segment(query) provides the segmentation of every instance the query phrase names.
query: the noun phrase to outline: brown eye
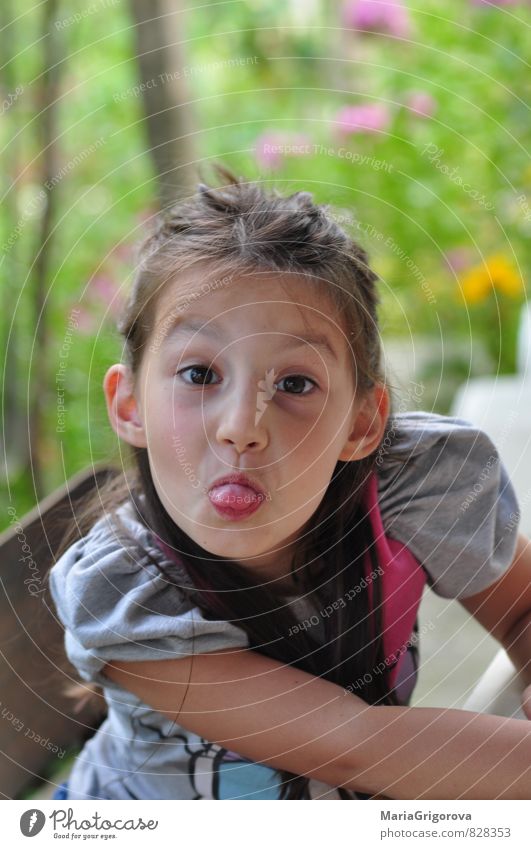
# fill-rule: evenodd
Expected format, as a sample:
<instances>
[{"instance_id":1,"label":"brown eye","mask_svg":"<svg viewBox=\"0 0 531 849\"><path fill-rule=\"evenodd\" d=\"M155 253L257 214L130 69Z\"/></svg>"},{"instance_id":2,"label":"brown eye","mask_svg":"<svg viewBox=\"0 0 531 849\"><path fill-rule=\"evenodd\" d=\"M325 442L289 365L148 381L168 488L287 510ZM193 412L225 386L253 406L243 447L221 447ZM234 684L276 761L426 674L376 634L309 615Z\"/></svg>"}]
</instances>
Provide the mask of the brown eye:
<instances>
[{"instance_id":1,"label":"brown eye","mask_svg":"<svg viewBox=\"0 0 531 849\"><path fill-rule=\"evenodd\" d=\"M277 389L284 381L286 385L286 390L288 394L293 394L302 395L309 394L312 388L316 385L314 381L302 375L289 375L276 383ZM305 392L304 389L304 383L310 384L310 389Z\"/></svg>"},{"instance_id":2,"label":"brown eye","mask_svg":"<svg viewBox=\"0 0 531 849\"><path fill-rule=\"evenodd\" d=\"M191 372L191 381L192 385L201 386L210 385L209 378L216 373L211 369L205 366L199 365L194 365L183 369L176 373L181 375L187 372ZM185 379L185 383L189 383L191 382Z\"/></svg>"}]
</instances>

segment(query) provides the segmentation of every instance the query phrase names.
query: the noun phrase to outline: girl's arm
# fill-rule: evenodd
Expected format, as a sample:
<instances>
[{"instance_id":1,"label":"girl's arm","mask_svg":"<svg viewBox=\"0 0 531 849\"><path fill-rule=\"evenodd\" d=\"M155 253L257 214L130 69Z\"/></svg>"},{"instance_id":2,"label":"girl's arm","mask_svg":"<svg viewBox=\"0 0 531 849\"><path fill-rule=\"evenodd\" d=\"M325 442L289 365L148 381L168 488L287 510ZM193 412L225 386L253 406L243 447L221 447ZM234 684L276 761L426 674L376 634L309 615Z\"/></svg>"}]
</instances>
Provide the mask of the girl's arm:
<instances>
[{"instance_id":1,"label":"girl's arm","mask_svg":"<svg viewBox=\"0 0 531 849\"><path fill-rule=\"evenodd\" d=\"M464 711L426 708L372 706L330 682L247 649L231 649L173 660L108 663L103 674L185 728L257 762L324 781L330 785L398 799L531 799L531 725L527 722Z\"/></svg>"},{"instance_id":2,"label":"girl's arm","mask_svg":"<svg viewBox=\"0 0 531 849\"><path fill-rule=\"evenodd\" d=\"M510 567L498 581L480 593L461 600L461 604L503 645L516 668L521 673L527 685L522 694L522 707L527 717L531 720L531 540L521 532L518 536L515 556Z\"/></svg>"}]
</instances>

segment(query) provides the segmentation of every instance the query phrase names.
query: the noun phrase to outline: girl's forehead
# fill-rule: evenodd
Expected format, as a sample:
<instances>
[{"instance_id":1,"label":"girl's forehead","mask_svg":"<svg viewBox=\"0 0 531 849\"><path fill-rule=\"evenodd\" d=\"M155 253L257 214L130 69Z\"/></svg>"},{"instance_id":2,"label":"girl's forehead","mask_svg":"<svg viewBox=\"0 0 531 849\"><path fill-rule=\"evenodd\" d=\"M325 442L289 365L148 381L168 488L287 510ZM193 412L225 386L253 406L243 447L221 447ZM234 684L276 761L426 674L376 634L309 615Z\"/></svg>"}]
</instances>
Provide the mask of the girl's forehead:
<instances>
[{"instance_id":1,"label":"girl's forehead","mask_svg":"<svg viewBox=\"0 0 531 849\"><path fill-rule=\"evenodd\" d=\"M207 320L243 312L248 315L259 305L258 313L265 321L267 312L275 317L300 315L302 322L313 324L324 322L338 323L332 298L328 294L323 280L305 278L300 274L276 273L269 271L255 271L242 274L216 274L215 270L196 270L184 273L168 283L159 299L156 323L166 320L170 311L177 319L193 309L194 313L203 314ZM269 303L271 310L264 309Z\"/></svg>"}]
</instances>

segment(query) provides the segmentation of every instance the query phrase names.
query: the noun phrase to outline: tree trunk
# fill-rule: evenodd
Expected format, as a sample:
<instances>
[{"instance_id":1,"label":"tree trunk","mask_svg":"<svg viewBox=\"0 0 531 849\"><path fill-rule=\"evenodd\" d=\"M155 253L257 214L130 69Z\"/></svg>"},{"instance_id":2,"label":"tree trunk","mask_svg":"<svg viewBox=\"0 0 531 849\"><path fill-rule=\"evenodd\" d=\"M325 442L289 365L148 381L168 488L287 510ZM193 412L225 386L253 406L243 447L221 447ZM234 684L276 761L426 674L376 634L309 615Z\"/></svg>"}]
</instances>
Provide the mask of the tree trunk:
<instances>
[{"instance_id":1,"label":"tree trunk","mask_svg":"<svg viewBox=\"0 0 531 849\"><path fill-rule=\"evenodd\" d=\"M3 406L3 429L2 452L0 459L0 478L10 482L17 478L28 464L29 452L24 392L26 382L20 372L22 358L20 352L21 340L17 317L22 307L19 298L23 283L22 265L19 260L18 203L19 142L11 142L6 148L3 159L2 177L3 191L2 208L5 224L5 239L0 258L0 277L2 338L1 342L4 353ZM1 101L9 104L2 118L12 131L13 137L22 122L17 120L20 106L19 97L25 96L15 71L15 60L17 44L15 15L10 0L3 0L0 4L0 51L3 61Z\"/></svg>"},{"instance_id":2,"label":"tree trunk","mask_svg":"<svg viewBox=\"0 0 531 849\"><path fill-rule=\"evenodd\" d=\"M46 203L41 217L32 275L31 291L33 303L34 325L34 341L32 359L32 373L29 385L29 399L30 471L33 478L36 499L44 496L43 469L43 438L44 434L43 417L46 396L50 397L47 374L47 351L48 347L46 293L50 260L52 225L55 209L55 191L52 180L56 172L57 102L59 96L60 52L60 33L54 25L59 7L58 0L46 0L43 10L42 35L43 41L43 70L41 78L40 101L38 105L38 129L42 151L40 165L42 187L53 185L46 195Z\"/></svg>"},{"instance_id":3,"label":"tree trunk","mask_svg":"<svg viewBox=\"0 0 531 849\"><path fill-rule=\"evenodd\" d=\"M158 180L158 191L161 207L165 208L181 198L189 196L196 181L196 176L193 169L197 148L192 139L193 125L188 88L183 74L184 60L183 46L185 39L183 21L184 15L179 0L130 0L130 6L135 25L137 59L146 120L146 130L149 147Z\"/></svg>"}]
</instances>

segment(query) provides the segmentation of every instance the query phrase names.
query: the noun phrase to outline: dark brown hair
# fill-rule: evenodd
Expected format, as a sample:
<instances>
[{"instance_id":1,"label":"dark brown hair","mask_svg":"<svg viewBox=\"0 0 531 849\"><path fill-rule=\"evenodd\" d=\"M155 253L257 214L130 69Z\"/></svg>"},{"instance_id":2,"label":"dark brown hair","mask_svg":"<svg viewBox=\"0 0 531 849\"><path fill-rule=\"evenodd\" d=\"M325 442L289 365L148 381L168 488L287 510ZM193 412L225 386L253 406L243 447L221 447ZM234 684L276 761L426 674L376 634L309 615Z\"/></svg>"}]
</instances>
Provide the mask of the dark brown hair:
<instances>
[{"instance_id":1,"label":"dark brown hair","mask_svg":"<svg viewBox=\"0 0 531 849\"><path fill-rule=\"evenodd\" d=\"M247 633L252 649L345 687L360 679L365 683L356 693L370 704L399 704L395 694L388 684L387 675L366 675L383 661L379 570L368 520L361 502L377 451L362 460L337 463L325 496L305 527L292 562L293 581L319 611L357 587L356 600L323 619L325 641L319 644L309 628L297 629L297 620L272 583L257 585L243 566L205 550L180 529L164 509L153 483L146 448L132 448L131 467L98 492L85 512L85 525L104 509L127 534L114 509L130 498L140 519L166 553L156 565L207 618L230 620ZM345 330L356 391L361 393L383 381L377 314L376 274L369 268L366 252L337 223L328 208L314 203L309 193L298 191L288 196L235 176L223 166L216 166L222 186L199 184L197 193L162 214L140 249L139 264L129 301L118 326L125 342L125 360L137 376L145 348L152 340L156 304L167 283L198 264L215 272L217 278L269 271L304 278L310 291L327 298ZM308 798L308 778L281 771L282 799ZM366 572L367 552L371 559L374 578L371 582L374 601L370 610ZM168 563L168 551L175 561L175 570ZM183 566L188 579L183 585Z\"/></svg>"}]
</instances>

